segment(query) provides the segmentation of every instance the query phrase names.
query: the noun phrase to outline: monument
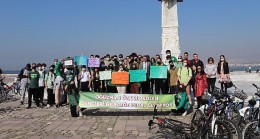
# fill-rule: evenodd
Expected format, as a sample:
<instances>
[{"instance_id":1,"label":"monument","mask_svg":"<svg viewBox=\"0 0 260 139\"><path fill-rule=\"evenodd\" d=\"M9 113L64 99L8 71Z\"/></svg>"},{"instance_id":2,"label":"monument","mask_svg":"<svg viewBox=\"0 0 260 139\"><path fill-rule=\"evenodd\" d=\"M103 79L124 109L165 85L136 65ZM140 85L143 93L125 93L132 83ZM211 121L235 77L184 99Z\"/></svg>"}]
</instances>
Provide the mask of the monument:
<instances>
[{"instance_id":1,"label":"monument","mask_svg":"<svg viewBox=\"0 0 260 139\"><path fill-rule=\"evenodd\" d=\"M166 60L165 59L166 55L166 50L170 50L171 51L171 55L177 57L181 54L179 43L178 23L177 2L183 2L183 0L158 0L161 2L162 8L162 49L161 53L162 55L162 59Z\"/></svg>"}]
</instances>

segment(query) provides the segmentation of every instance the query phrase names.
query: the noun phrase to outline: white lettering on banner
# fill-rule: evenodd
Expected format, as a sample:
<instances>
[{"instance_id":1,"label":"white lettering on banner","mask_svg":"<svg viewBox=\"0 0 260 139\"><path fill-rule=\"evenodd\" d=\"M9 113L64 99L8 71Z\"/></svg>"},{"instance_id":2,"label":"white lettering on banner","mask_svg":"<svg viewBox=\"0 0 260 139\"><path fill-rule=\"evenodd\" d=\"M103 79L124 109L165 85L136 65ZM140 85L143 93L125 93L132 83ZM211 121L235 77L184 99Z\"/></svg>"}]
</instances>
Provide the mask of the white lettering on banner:
<instances>
[{"instance_id":1,"label":"white lettering on banner","mask_svg":"<svg viewBox=\"0 0 260 139\"><path fill-rule=\"evenodd\" d=\"M154 96L149 97L145 96L144 97L140 96L130 96L124 95L123 98L123 100L132 101L159 101L159 97L157 96L154 97Z\"/></svg>"},{"instance_id":2,"label":"white lettering on banner","mask_svg":"<svg viewBox=\"0 0 260 139\"><path fill-rule=\"evenodd\" d=\"M102 95L98 95L97 98L97 99L106 100L121 100L121 96L107 96L100 94Z\"/></svg>"}]
</instances>

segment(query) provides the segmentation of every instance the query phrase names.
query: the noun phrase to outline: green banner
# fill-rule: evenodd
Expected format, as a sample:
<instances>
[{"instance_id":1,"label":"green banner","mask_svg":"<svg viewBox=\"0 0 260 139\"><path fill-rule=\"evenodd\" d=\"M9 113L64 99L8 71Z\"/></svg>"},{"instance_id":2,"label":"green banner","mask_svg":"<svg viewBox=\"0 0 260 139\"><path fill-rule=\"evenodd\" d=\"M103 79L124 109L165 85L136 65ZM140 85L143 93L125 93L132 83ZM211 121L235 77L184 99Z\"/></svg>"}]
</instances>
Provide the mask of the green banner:
<instances>
[{"instance_id":1,"label":"green banner","mask_svg":"<svg viewBox=\"0 0 260 139\"><path fill-rule=\"evenodd\" d=\"M160 109L168 109L168 110L172 109L176 109L175 100L175 95L169 94L171 95L159 95L139 94L129 94L109 93L102 93L84 92L80 92L79 106L82 108L90 108L119 109L153 109L156 104L159 110Z\"/></svg>"},{"instance_id":2,"label":"green banner","mask_svg":"<svg viewBox=\"0 0 260 139\"><path fill-rule=\"evenodd\" d=\"M141 82L146 81L146 71L144 70L129 70L130 76L130 82Z\"/></svg>"},{"instance_id":3,"label":"green banner","mask_svg":"<svg viewBox=\"0 0 260 139\"><path fill-rule=\"evenodd\" d=\"M167 78L167 73L168 67L166 66L151 66L150 69L150 78L154 78L165 79Z\"/></svg>"}]
</instances>

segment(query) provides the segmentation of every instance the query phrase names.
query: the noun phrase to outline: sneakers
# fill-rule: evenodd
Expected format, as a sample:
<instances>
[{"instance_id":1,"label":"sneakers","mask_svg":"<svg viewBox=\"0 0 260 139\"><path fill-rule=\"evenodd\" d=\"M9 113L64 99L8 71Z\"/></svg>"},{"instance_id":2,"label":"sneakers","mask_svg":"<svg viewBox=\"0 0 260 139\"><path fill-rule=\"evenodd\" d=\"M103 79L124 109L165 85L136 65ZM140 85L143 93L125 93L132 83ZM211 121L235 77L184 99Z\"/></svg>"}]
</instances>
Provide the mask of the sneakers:
<instances>
[{"instance_id":1,"label":"sneakers","mask_svg":"<svg viewBox=\"0 0 260 139\"><path fill-rule=\"evenodd\" d=\"M50 104L47 104L47 108L50 108Z\"/></svg>"},{"instance_id":2,"label":"sneakers","mask_svg":"<svg viewBox=\"0 0 260 139\"><path fill-rule=\"evenodd\" d=\"M81 111L79 111L79 116L82 117L83 115Z\"/></svg>"},{"instance_id":3,"label":"sneakers","mask_svg":"<svg viewBox=\"0 0 260 139\"><path fill-rule=\"evenodd\" d=\"M24 102L22 101L19 102L21 103L19 104L24 105Z\"/></svg>"},{"instance_id":4,"label":"sneakers","mask_svg":"<svg viewBox=\"0 0 260 139\"><path fill-rule=\"evenodd\" d=\"M187 111L189 110L186 110L182 115L182 116L186 116L187 115Z\"/></svg>"}]
</instances>

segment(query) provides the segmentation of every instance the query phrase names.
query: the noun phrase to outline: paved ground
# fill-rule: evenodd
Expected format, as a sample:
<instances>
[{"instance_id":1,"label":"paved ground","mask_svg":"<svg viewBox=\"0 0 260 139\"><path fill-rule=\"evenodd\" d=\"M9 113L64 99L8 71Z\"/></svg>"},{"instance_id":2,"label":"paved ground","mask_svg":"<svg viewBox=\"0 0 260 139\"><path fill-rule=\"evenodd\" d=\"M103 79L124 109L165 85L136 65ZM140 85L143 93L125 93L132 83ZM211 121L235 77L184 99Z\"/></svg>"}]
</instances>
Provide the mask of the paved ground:
<instances>
[{"instance_id":1,"label":"paved ground","mask_svg":"<svg viewBox=\"0 0 260 139\"><path fill-rule=\"evenodd\" d=\"M159 134L155 134L157 129L149 131L148 126L148 122L152 117L153 111L129 110L86 110L83 117L74 118L70 116L70 111L67 105L59 108L50 107L52 108L43 107L45 108L37 108L36 109L34 105L31 109L26 109L27 104L20 106L18 99L14 96L6 102L0 103L0 138L4 138L8 139L12 138L19 139L17 138L25 139L23 138L38 139L83 139L91 139L89 138L98 139L133 139L159 138L161 136ZM189 123L192 114L190 114L185 117L177 116L169 116L172 118L180 120ZM160 111L159 114L162 117L169 117L168 112Z\"/></svg>"}]
</instances>

